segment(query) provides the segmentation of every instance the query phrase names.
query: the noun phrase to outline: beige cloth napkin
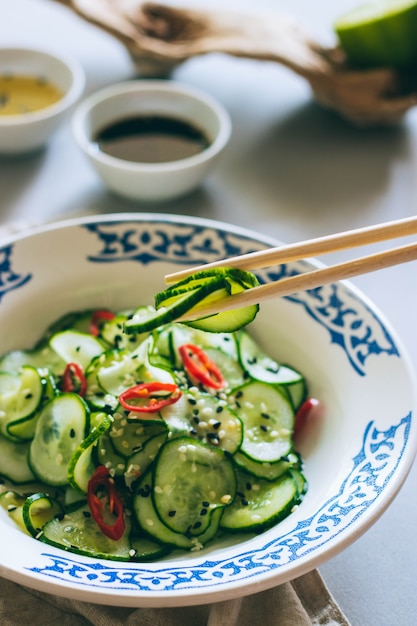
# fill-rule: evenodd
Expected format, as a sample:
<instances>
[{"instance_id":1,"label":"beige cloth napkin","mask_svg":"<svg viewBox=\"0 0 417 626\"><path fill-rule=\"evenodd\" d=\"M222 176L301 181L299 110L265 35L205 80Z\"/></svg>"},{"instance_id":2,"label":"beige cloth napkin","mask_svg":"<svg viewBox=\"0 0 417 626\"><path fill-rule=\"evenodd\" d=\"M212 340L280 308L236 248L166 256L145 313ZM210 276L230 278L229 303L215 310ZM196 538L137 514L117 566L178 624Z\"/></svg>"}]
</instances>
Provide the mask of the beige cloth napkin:
<instances>
[{"instance_id":1,"label":"beige cloth napkin","mask_svg":"<svg viewBox=\"0 0 417 626\"><path fill-rule=\"evenodd\" d=\"M238 599L221 602L214 604L180 608L154 608L138 609L104 606L66 599L35 591L0 578L0 626L85 626L90 625L101 626L251 626L258 624L265 626L349 626L349 622L340 609L324 583L318 571L314 570L296 579L266 591ZM0 246L1 240L38 224L21 221L0 226Z\"/></svg>"},{"instance_id":2,"label":"beige cloth napkin","mask_svg":"<svg viewBox=\"0 0 417 626\"><path fill-rule=\"evenodd\" d=\"M150 608L138 609L104 606L61 598L31 590L0 578L0 625L6 626L89 626L251 626L258 624L265 626L350 626L348 621L330 594L317 570L313 571L289 583L283 584L270 590L238 599L221 602L214 604L180 608Z\"/></svg>"}]
</instances>

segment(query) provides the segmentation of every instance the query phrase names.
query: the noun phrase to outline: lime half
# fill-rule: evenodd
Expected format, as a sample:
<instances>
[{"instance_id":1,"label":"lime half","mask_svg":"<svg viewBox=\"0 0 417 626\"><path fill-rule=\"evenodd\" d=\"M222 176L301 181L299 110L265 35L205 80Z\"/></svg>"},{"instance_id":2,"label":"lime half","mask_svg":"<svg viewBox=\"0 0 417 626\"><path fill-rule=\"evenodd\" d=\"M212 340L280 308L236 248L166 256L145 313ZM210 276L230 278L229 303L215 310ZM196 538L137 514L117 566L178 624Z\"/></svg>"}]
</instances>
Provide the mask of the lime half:
<instances>
[{"instance_id":1,"label":"lime half","mask_svg":"<svg viewBox=\"0 0 417 626\"><path fill-rule=\"evenodd\" d=\"M340 45L353 65L363 68L368 67L386 67L390 66L404 68L417 65L417 0L381 0L362 5L342 16L335 22L334 29L339 39Z\"/></svg>"}]
</instances>

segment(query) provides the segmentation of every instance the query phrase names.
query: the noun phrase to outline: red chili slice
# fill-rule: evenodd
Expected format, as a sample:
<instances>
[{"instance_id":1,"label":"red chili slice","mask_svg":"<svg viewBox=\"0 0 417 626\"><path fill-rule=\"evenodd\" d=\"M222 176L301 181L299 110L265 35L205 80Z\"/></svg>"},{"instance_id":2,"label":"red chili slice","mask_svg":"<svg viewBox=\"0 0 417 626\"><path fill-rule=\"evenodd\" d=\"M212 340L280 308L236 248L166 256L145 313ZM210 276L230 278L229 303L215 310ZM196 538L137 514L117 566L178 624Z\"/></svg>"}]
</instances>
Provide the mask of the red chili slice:
<instances>
[{"instance_id":1,"label":"red chili slice","mask_svg":"<svg viewBox=\"0 0 417 626\"><path fill-rule=\"evenodd\" d=\"M76 393L82 397L85 395L87 387L87 383L82 367L78 363L72 362L68 363L64 371L62 379L62 391Z\"/></svg>"},{"instance_id":2,"label":"red chili slice","mask_svg":"<svg viewBox=\"0 0 417 626\"><path fill-rule=\"evenodd\" d=\"M106 310L97 310L93 312L90 324L89 330L91 334L95 336L99 336L101 332L102 327L105 322L111 320L116 316L113 312Z\"/></svg>"},{"instance_id":3,"label":"red chili slice","mask_svg":"<svg viewBox=\"0 0 417 626\"><path fill-rule=\"evenodd\" d=\"M303 402L296 412L294 428L294 437L296 437L302 432L313 413L320 405L320 401L314 398L310 397Z\"/></svg>"},{"instance_id":4,"label":"red chili slice","mask_svg":"<svg viewBox=\"0 0 417 626\"><path fill-rule=\"evenodd\" d=\"M87 501L92 516L104 535L115 541L119 540L122 536L125 530L125 524L123 514L123 503L115 485L114 481L111 477L109 471L105 466L101 465L95 471L88 484ZM114 523L108 523L104 518L105 514L110 519L115 519Z\"/></svg>"},{"instance_id":5,"label":"red chili slice","mask_svg":"<svg viewBox=\"0 0 417 626\"><path fill-rule=\"evenodd\" d=\"M194 383L200 383L205 386L215 389L222 389L225 385L225 380L220 370L203 349L193 344L184 344L179 347L179 353L185 368L188 374Z\"/></svg>"},{"instance_id":6,"label":"red chili slice","mask_svg":"<svg viewBox=\"0 0 417 626\"><path fill-rule=\"evenodd\" d=\"M140 413L156 413L164 407L172 404L179 400L182 393L177 384L154 381L149 383L144 383L138 384L124 391L119 397L120 404L127 410ZM133 399L137 402L132 403Z\"/></svg>"}]
</instances>

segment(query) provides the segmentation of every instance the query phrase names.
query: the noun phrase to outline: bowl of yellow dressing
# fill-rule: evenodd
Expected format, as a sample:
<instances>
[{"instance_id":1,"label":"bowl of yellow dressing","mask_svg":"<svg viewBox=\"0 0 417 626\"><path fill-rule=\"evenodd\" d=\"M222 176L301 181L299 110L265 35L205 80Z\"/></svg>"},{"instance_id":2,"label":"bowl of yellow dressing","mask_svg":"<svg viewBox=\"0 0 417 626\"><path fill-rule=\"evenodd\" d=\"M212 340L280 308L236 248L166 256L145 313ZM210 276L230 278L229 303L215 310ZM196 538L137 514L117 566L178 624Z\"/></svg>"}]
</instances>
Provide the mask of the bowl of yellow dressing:
<instances>
[{"instance_id":1,"label":"bowl of yellow dressing","mask_svg":"<svg viewBox=\"0 0 417 626\"><path fill-rule=\"evenodd\" d=\"M77 61L65 57L54 52L24 48L0 48L0 154L16 154L31 151L42 147L65 118L83 93L85 82L84 71Z\"/></svg>"}]
</instances>

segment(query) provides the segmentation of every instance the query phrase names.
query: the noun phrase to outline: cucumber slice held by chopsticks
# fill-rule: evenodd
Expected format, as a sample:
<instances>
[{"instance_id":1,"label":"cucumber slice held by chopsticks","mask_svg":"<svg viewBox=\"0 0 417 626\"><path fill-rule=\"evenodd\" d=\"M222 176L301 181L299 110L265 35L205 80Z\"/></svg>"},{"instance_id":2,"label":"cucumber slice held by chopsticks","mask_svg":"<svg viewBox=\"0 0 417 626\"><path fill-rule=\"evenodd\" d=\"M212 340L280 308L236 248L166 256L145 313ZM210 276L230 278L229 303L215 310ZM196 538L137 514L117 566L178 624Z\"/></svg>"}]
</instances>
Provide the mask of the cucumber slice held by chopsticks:
<instances>
[{"instance_id":1,"label":"cucumber slice held by chopsticks","mask_svg":"<svg viewBox=\"0 0 417 626\"><path fill-rule=\"evenodd\" d=\"M232 295L258 285L258 280L254 274L246 271L234 268L218 268L206 272L200 271L169 287L155 296L155 310L143 312L143 308L139 309L132 317L125 322L124 329L127 334L148 332L164 324L176 321L181 321L181 317L187 315L189 319L183 323L193 327L211 332L232 332L239 329L253 321L259 309L259 305L253 305L204 317L199 317L198 311L207 305L219 302L219 309L222 301Z\"/></svg>"}]
</instances>

